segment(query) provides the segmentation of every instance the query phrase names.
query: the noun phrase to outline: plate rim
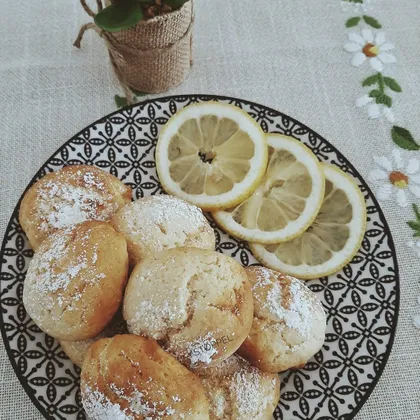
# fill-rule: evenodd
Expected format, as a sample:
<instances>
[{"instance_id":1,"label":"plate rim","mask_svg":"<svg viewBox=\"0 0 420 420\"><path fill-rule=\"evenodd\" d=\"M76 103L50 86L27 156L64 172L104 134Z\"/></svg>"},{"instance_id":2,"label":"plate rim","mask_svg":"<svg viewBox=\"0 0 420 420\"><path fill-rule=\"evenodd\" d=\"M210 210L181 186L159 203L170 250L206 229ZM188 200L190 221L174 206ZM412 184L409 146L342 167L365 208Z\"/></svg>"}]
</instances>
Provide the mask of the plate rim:
<instances>
[{"instance_id":1,"label":"plate rim","mask_svg":"<svg viewBox=\"0 0 420 420\"><path fill-rule=\"evenodd\" d=\"M75 139L81 135L88 129L126 110L132 109L140 105L146 105L154 102L175 100L181 98L195 98L202 101L223 100L246 104L258 107L262 107L269 111L279 114L287 118L291 121L307 129L331 147L333 151L343 157L346 163L348 163L366 190L370 195L374 203L378 210L379 215L385 220L384 230L387 234L388 238L388 246L393 250L392 257L395 268L396 289L395 298L396 298L395 307L394 324L391 332L387 350L382 361L380 369L372 382L368 390L360 402L349 415L346 420L353 420L357 414L365 404L376 387L385 369L392 351L399 321L400 299L400 283L399 268L395 245L392 233L387 220L379 203L368 184L351 161L332 144L317 132L305 124L290 116L280 111L266 105L245 99L221 95L211 94L181 94L175 95L162 96L157 98L152 98L121 108L106 115L92 122L79 131L66 141L47 158L29 182L20 197L12 213L6 226L0 252L0 257L3 256L6 245L6 233L10 230L13 220L18 217L20 204L27 190L34 184L46 165L54 156L65 148ZM18 367L14 360L4 326L4 320L2 311L1 299L0 302L0 326L1 334L7 356L13 368L14 372L25 392L37 409L46 420L55 420L40 403L31 389L20 374ZM0 259L0 273L4 263Z\"/></svg>"}]
</instances>

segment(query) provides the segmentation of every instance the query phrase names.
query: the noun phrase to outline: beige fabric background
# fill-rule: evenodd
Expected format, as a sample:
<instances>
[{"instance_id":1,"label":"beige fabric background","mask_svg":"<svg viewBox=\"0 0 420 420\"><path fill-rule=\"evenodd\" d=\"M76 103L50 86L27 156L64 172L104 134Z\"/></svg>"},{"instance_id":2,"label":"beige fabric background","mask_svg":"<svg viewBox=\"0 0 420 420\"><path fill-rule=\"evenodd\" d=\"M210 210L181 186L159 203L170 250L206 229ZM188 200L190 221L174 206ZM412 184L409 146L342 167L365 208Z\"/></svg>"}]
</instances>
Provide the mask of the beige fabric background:
<instances>
[{"instance_id":1,"label":"beige fabric background","mask_svg":"<svg viewBox=\"0 0 420 420\"><path fill-rule=\"evenodd\" d=\"M350 65L351 55L342 50L347 38L344 22L351 14L343 11L339 0L274 0L210 1L198 0L194 50L195 62L191 75L184 84L170 93L205 93L229 95L256 101L282 111L305 123L325 137L345 155L365 177L374 166L373 156L389 154L394 148L389 135L390 124L383 120L369 120L365 110L354 107L354 100L364 94L359 82L371 72L368 63L358 69ZM113 98L115 93L121 93L110 68L103 42L92 32L87 34L81 51L74 50L72 43L81 24L89 20L76 0L11 1L0 0L0 92L1 98L0 131L0 233L1 237L18 198L36 171L55 150L75 133L93 121L116 109ZM373 394L357 416L357 420L395 419L420 419L420 331L413 326L412 317L420 312L417 297L420 293L420 260L405 244L412 234L405 222L413 218L411 208L401 209L393 200L382 204L396 242L401 272L401 308L396 341L386 369ZM388 73L398 79L405 92L395 97L393 109L401 126L408 127L416 139L420 139L420 24L420 7L417 0L373 0L374 15L383 25L388 39L396 45L394 52L398 62L388 67ZM0 420L42 419L20 386L0 342ZM403 153L404 157L420 157L420 152Z\"/></svg>"}]
</instances>

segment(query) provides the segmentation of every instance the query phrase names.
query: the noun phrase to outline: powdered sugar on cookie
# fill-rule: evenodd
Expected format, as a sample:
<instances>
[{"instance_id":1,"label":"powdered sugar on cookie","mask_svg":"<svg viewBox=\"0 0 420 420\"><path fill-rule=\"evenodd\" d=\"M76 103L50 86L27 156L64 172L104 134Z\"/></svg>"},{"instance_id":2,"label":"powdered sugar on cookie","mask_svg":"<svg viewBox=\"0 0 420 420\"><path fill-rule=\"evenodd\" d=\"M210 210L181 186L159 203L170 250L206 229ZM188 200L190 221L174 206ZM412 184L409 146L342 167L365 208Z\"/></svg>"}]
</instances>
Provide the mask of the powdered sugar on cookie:
<instances>
[{"instance_id":1,"label":"powdered sugar on cookie","mask_svg":"<svg viewBox=\"0 0 420 420\"><path fill-rule=\"evenodd\" d=\"M40 226L41 230L47 231L52 228L59 229L89 220L96 220L105 221L110 219L117 209L116 205L112 200L112 195L104 191L104 185L95 180L93 173L86 173L82 176L87 179L86 186L76 186L69 183L63 183L55 181L48 181L39 192L38 217L43 221ZM92 188L94 185L97 189Z\"/></svg>"},{"instance_id":2,"label":"powdered sugar on cookie","mask_svg":"<svg viewBox=\"0 0 420 420\"><path fill-rule=\"evenodd\" d=\"M260 415L266 410L267 406L271 401L272 397L262 385L261 372L257 369L253 367L248 367L248 368L240 370L233 375L233 386L236 399L236 407L239 415L243 418L252 418L251 415Z\"/></svg>"},{"instance_id":3,"label":"powdered sugar on cookie","mask_svg":"<svg viewBox=\"0 0 420 420\"><path fill-rule=\"evenodd\" d=\"M212 362L212 357L219 352L215 349L216 340L213 336L213 334L209 332L206 336L197 340L190 344L189 348L190 356L190 361L191 367L193 367L200 363L209 364Z\"/></svg>"},{"instance_id":4,"label":"powdered sugar on cookie","mask_svg":"<svg viewBox=\"0 0 420 420\"><path fill-rule=\"evenodd\" d=\"M312 323L312 302L308 298L308 292L303 284L297 279L288 278L288 281L283 284L278 281L273 282L267 294L267 299L264 305L278 320L283 320L288 327L296 330L304 337L309 336Z\"/></svg>"},{"instance_id":5,"label":"powdered sugar on cookie","mask_svg":"<svg viewBox=\"0 0 420 420\"><path fill-rule=\"evenodd\" d=\"M94 420L134 420L134 417L126 413L127 410L123 410L120 405L116 403L112 403L103 393L97 390L93 390L88 387L84 390L83 401L83 405L85 410L90 417Z\"/></svg>"}]
</instances>

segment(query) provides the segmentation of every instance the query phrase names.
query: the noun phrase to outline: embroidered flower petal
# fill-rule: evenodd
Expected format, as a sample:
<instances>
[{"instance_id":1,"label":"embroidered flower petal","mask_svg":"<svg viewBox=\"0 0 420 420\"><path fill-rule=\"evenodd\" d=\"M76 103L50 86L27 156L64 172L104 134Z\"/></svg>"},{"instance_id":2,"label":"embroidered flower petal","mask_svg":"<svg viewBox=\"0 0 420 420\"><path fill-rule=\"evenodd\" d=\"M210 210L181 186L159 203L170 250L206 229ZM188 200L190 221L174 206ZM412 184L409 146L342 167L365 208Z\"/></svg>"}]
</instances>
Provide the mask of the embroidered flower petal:
<instances>
[{"instance_id":1,"label":"embroidered flower petal","mask_svg":"<svg viewBox=\"0 0 420 420\"><path fill-rule=\"evenodd\" d=\"M397 202L399 206L404 208L408 206L409 204L406 194L404 190L399 189L397 192L396 197L397 195Z\"/></svg>"},{"instance_id":2,"label":"embroidered flower petal","mask_svg":"<svg viewBox=\"0 0 420 420\"><path fill-rule=\"evenodd\" d=\"M381 61L376 57L372 57L369 61L372 68L377 71L382 71L383 69L383 65ZM380 53L378 56L379 57Z\"/></svg>"},{"instance_id":3,"label":"embroidered flower petal","mask_svg":"<svg viewBox=\"0 0 420 420\"><path fill-rule=\"evenodd\" d=\"M420 186L411 184L409 184L408 187L412 194L416 196L418 198L420 198Z\"/></svg>"},{"instance_id":4,"label":"embroidered flower petal","mask_svg":"<svg viewBox=\"0 0 420 420\"><path fill-rule=\"evenodd\" d=\"M368 178L371 182L372 181L384 180L388 178L388 174L384 171L380 169L373 169L369 174Z\"/></svg>"},{"instance_id":5,"label":"embroidered flower petal","mask_svg":"<svg viewBox=\"0 0 420 420\"><path fill-rule=\"evenodd\" d=\"M392 164L390 160L386 157L384 156L380 156L382 157L374 157L374 161L381 167L387 171L390 172L393 170Z\"/></svg>"},{"instance_id":6,"label":"embroidered flower petal","mask_svg":"<svg viewBox=\"0 0 420 420\"><path fill-rule=\"evenodd\" d=\"M383 32L378 32L375 38L375 42L378 46L382 46L380 45L384 44L386 38L385 37L385 33Z\"/></svg>"},{"instance_id":7,"label":"embroidered flower petal","mask_svg":"<svg viewBox=\"0 0 420 420\"><path fill-rule=\"evenodd\" d=\"M406 245L408 246L406 247L413 248L414 248L415 244L413 240L409 240L411 241L407 241Z\"/></svg>"},{"instance_id":8,"label":"embroidered flower petal","mask_svg":"<svg viewBox=\"0 0 420 420\"><path fill-rule=\"evenodd\" d=\"M402 169L403 165L403 162L400 150L398 149L394 149L392 152L392 157L395 164L395 168L398 169Z\"/></svg>"},{"instance_id":9,"label":"embroidered flower petal","mask_svg":"<svg viewBox=\"0 0 420 420\"><path fill-rule=\"evenodd\" d=\"M362 46L356 43L352 42L348 43L347 42L344 46L344 49L348 52L352 53L357 51L361 51L362 50Z\"/></svg>"},{"instance_id":10,"label":"embroidered flower petal","mask_svg":"<svg viewBox=\"0 0 420 420\"><path fill-rule=\"evenodd\" d=\"M354 42L358 44L363 47L365 45L365 41L364 41L363 37L358 34L354 32L350 32L348 35L348 37L349 41Z\"/></svg>"},{"instance_id":11,"label":"embroidered flower petal","mask_svg":"<svg viewBox=\"0 0 420 420\"><path fill-rule=\"evenodd\" d=\"M358 67L363 64L366 60L366 55L360 52L358 53L356 53L353 58L351 64L354 66Z\"/></svg>"},{"instance_id":12,"label":"embroidered flower petal","mask_svg":"<svg viewBox=\"0 0 420 420\"><path fill-rule=\"evenodd\" d=\"M384 43L384 44L380 46L380 51L389 51L395 48L394 44L390 43Z\"/></svg>"},{"instance_id":13,"label":"embroidered flower petal","mask_svg":"<svg viewBox=\"0 0 420 420\"><path fill-rule=\"evenodd\" d=\"M419 171L420 167L420 161L416 159L410 159L408 162L407 169L406 167L406 172L410 175L414 174Z\"/></svg>"},{"instance_id":14,"label":"embroidered flower petal","mask_svg":"<svg viewBox=\"0 0 420 420\"><path fill-rule=\"evenodd\" d=\"M377 57L379 60L386 64L391 63L395 63L396 61L396 59L392 54L384 52L380 52ZM374 58L371 60L372 61Z\"/></svg>"},{"instance_id":15,"label":"embroidered flower petal","mask_svg":"<svg viewBox=\"0 0 420 420\"><path fill-rule=\"evenodd\" d=\"M392 123L395 122L395 117L391 109L392 108L384 107L383 109L383 113L387 120Z\"/></svg>"},{"instance_id":16,"label":"embroidered flower petal","mask_svg":"<svg viewBox=\"0 0 420 420\"><path fill-rule=\"evenodd\" d=\"M416 174L418 175L410 175L409 180L411 181L409 182L414 182L416 184L420 185L420 174Z\"/></svg>"},{"instance_id":17,"label":"embroidered flower petal","mask_svg":"<svg viewBox=\"0 0 420 420\"><path fill-rule=\"evenodd\" d=\"M420 329L420 315L417 315L413 317L414 326Z\"/></svg>"},{"instance_id":18,"label":"embroidered flower petal","mask_svg":"<svg viewBox=\"0 0 420 420\"><path fill-rule=\"evenodd\" d=\"M378 189L377 193L377 197L378 199L383 201L390 200L392 196L392 186L389 184L384 184Z\"/></svg>"},{"instance_id":19,"label":"embroidered flower petal","mask_svg":"<svg viewBox=\"0 0 420 420\"><path fill-rule=\"evenodd\" d=\"M372 43L374 39L372 31L369 29L364 29L361 31L364 39L367 43Z\"/></svg>"},{"instance_id":20,"label":"embroidered flower petal","mask_svg":"<svg viewBox=\"0 0 420 420\"><path fill-rule=\"evenodd\" d=\"M355 103L357 107L362 107L369 103L373 101L373 98L366 94L361 97L357 98Z\"/></svg>"},{"instance_id":21,"label":"embroidered flower petal","mask_svg":"<svg viewBox=\"0 0 420 420\"><path fill-rule=\"evenodd\" d=\"M369 118L374 119L380 118L379 117L380 113L380 109L378 105L376 103L374 104L370 104L368 107L368 114Z\"/></svg>"}]
</instances>

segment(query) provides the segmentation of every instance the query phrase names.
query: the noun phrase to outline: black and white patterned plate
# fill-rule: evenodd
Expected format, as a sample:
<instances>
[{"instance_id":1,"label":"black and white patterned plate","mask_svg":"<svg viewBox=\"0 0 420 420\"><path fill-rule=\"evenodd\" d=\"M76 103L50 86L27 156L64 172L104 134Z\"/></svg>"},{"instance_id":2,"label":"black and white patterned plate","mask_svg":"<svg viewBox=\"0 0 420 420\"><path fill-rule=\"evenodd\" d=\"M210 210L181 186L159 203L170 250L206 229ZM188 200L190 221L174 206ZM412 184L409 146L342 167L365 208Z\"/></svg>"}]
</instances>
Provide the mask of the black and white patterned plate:
<instances>
[{"instance_id":1,"label":"black and white patterned plate","mask_svg":"<svg viewBox=\"0 0 420 420\"><path fill-rule=\"evenodd\" d=\"M328 142L303 124L279 112L251 102L231 98L197 95L187 95L150 100L116 112L94 123L76 135L59 149L36 174L31 184L47 173L58 170L66 165L83 164L94 165L113 174L132 187L134 199L162 192L156 173L154 152L160 129L177 110L192 103L209 100L231 103L242 108L255 118L266 132L278 132L293 136L309 146L321 161L332 163L355 177L366 199L368 212L367 230L360 251L344 269L335 275L308 282L310 287L322 301L328 315L327 337L323 348L300 370L282 374L281 399L274 415L275 419L290 420L352 419L370 395L384 368L391 350L397 322L399 302L399 286L398 269L393 241L387 223L374 196L354 167ZM79 376L80 370L70 362L56 341L42 332L27 315L22 302L22 293L26 270L33 254L18 221L18 203L6 231L1 253L0 271L2 335L10 360L21 383L36 406L47 419L86 419L80 400ZM257 263L245 243L227 235L213 224L216 231L218 250L232 256L245 265Z\"/></svg>"}]
</instances>

